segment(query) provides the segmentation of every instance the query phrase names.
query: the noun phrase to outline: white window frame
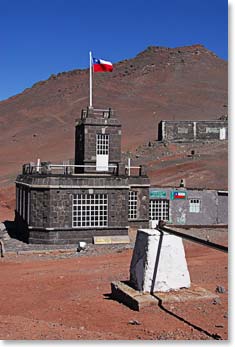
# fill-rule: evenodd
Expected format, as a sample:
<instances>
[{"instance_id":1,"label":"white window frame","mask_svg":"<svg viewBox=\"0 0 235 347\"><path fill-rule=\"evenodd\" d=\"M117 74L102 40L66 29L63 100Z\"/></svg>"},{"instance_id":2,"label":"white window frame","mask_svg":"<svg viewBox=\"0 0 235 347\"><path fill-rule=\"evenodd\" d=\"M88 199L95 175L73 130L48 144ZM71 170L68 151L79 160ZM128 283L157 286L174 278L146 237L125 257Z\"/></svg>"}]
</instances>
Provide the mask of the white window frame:
<instances>
[{"instance_id":1,"label":"white window frame","mask_svg":"<svg viewBox=\"0 0 235 347\"><path fill-rule=\"evenodd\" d=\"M189 200L189 212L192 213L200 213L201 211L201 200L197 198L193 198Z\"/></svg>"},{"instance_id":2,"label":"white window frame","mask_svg":"<svg viewBox=\"0 0 235 347\"><path fill-rule=\"evenodd\" d=\"M138 196L138 192L136 191L129 191L128 211L128 219L131 220L136 220L137 218L137 210Z\"/></svg>"},{"instance_id":3,"label":"white window frame","mask_svg":"<svg viewBox=\"0 0 235 347\"><path fill-rule=\"evenodd\" d=\"M109 135L107 134L96 134L96 155L109 155Z\"/></svg>"},{"instance_id":4,"label":"white window frame","mask_svg":"<svg viewBox=\"0 0 235 347\"><path fill-rule=\"evenodd\" d=\"M72 215L72 228L93 228L108 227L108 194L73 194Z\"/></svg>"},{"instance_id":5,"label":"white window frame","mask_svg":"<svg viewBox=\"0 0 235 347\"><path fill-rule=\"evenodd\" d=\"M154 200L150 200L149 207L149 219L152 220L157 220L157 221L161 220L165 221L169 221L169 200L165 199L158 199Z\"/></svg>"}]
</instances>

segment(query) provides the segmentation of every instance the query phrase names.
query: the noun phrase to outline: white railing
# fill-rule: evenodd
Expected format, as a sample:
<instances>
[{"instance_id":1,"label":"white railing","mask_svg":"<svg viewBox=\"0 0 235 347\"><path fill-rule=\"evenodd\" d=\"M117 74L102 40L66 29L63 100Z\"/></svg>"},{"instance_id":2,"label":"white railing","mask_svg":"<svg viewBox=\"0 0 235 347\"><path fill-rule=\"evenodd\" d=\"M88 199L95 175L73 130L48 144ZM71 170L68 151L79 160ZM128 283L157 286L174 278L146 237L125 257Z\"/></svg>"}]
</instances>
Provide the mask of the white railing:
<instances>
[{"instance_id":1,"label":"white railing","mask_svg":"<svg viewBox=\"0 0 235 347\"><path fill-rule=\"evenodd\" d=\"M97 172L97 166L93 164L78 165L72 164L55 164L48 162L42 163L38 158L37 163L31 162L23 165L23 174L53 174L74 175L75 172L80 174L95 173ZM117 164L108 164L108 171L105 165L101 171L102 167L99 167L99 173L116 174L131 176L142 176L142 166L131 166L129 160L127 165L124 166L124 172L118 171L122 168ZM75 170L77 169L90 169L88 170Z\"/></svg>"},{"instance_id":2,"label":"white railing","mask_svg":"<svg viewBox=\"0 0 235 347\"><path fill-rule=\"evenodd\" d=\"M90 171L92 172L96 171L96 165L85 165L65 164L60 164L46 163L44 164L37 161L37 164L33 163L31 163L23 165L23 173L26 174L30 174L37 173L41 174L45 173L55 173L70 174L74 174L76 168L90 169L94 169ZM112 171L113 174L116 170L117 170L118 166L117 164L112 164L108 165L108 172L106 167L105 166L103 171L100 172L105 172L109 173ZM63 171L61 172L57 172L61 170Z\"/></svg>"}]
</instances>

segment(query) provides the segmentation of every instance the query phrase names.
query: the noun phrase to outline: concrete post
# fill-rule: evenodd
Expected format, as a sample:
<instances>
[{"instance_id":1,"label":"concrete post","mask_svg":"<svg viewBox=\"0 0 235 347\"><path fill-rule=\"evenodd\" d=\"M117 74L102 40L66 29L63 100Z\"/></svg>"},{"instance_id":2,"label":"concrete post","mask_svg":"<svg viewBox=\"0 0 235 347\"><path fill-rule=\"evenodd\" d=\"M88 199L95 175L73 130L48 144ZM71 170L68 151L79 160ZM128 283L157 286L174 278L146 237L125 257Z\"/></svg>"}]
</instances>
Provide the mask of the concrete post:
<instances>
[{"instance_id":1,"label":"concrete post","mask_svg":"<svg viewBox=\"0 0 235 347\"><path fill-rule=\"evenodd\" d=\"M185 257L184 246L181 238L155 229L140 229L138 231L130 268L130 281L134 288L144 293L165 292L172 290L177 290L181 288L186 288L190 287L190 278Z\"/></svg>"}]
</instances>

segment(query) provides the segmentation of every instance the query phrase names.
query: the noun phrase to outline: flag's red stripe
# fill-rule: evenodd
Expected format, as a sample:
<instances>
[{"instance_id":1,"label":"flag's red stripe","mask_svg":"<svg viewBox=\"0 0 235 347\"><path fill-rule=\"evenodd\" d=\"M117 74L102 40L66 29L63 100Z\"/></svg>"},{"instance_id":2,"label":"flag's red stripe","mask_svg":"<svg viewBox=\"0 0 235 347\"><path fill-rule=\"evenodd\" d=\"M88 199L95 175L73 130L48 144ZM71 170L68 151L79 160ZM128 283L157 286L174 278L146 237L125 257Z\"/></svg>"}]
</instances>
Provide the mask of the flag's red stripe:
<instances>
[{"instance_id":1,"label":"flag's red stripe","mask_svg":"<svg viewBox=\"0 0 235 347\"><path fill-rule=\"evenodd\" d=\"M93 64L93 68L94 70L92 71L97 72L111 72L113 70L113 66L108 64Z\"/></svg>"}]
</instances>

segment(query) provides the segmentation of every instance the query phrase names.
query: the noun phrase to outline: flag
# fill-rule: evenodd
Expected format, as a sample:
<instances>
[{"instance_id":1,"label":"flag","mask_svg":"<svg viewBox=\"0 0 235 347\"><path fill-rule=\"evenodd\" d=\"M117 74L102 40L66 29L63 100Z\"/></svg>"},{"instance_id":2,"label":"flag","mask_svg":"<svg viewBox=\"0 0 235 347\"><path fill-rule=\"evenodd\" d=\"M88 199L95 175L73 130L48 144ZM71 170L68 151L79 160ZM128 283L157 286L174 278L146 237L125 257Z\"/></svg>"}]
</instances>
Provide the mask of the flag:
<instances>
[{"instance_id":1,"label":"flag","mask_svg":"<svg viewBox=\"0 0 235 347\"><path fill-rule=\"evenodd\" d=\"M174 192L174 198L177 198L182 199L183 197L183 200L186 196L186 193L182 192Z\"/></svg>"},{"instance_id":2,"label":"flag","mask_svg":"<svg viewBox=\"0 0 235 347\"><path fill-rule=\"evenodd\" d=\"M186 197L186 192L174 192L174 199L185 199Z\"/></svg>"},{"instance_id":3,"label":"flag","mask_svg":"<svg viewBox=\"0 0 235 347\"><path fill-rule=\"evenodd\" d=\"M96 72L111 72L113 70L113 66L111 62L107 61L101 59L93 58L93 71Z\"/></svg>"}]
</instances>

